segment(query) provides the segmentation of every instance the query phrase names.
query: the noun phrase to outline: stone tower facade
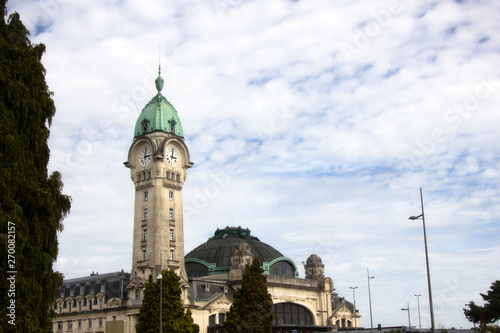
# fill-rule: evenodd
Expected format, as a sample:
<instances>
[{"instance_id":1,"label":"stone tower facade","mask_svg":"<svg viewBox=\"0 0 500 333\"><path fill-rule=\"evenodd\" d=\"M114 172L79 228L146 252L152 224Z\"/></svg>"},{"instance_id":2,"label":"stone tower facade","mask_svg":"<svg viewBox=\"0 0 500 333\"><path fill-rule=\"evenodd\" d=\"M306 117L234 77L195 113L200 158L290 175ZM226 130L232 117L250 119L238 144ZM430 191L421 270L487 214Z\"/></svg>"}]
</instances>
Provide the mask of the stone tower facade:
<instances>
[{"instance_id":1,"label":"stone tower facade","mask_svg":"<svg viewBox=\"0 0 500 333\"><path fill-rule=\"evenodd\" d=\"M176 110L161 93L163 82L159 70L159 75L155 82L158 93L143 109L136 123L133 142L128 153L128 160L123 164L130 169L132 181L135 187L133 245L131 280L145 281L151 273L155 279L162 269L169 268L173 270L187 283L187 278L184 261L184 247L182 189L187 176L187 171L193 164L190 160L189 151L184 141L182 125Z\"/></svg>"}]
</instances>

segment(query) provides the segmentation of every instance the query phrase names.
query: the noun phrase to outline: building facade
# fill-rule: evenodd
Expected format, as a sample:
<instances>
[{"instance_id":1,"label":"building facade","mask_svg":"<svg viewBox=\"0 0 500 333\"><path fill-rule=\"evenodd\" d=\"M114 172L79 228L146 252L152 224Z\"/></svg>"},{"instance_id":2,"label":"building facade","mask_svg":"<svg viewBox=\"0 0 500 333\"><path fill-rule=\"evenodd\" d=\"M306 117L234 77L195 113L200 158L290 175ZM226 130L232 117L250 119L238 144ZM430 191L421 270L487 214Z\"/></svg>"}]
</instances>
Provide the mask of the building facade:
<instances>
[{"instance_id":1,"label":"building facade","mask_svg":"<svg viewBox=\"0 0 500 333\"><path fill-rule=\"evenodd\" d=\"M262 242L247 229L230 227L216 230L212 237L186 255L184 251L182 192L183 185L187 178L187 170L193 166L185 140L182 125L177 111L162 94L163 82L160 71L155 83L158 92L143 108L134 128L134 135L125 166L129 169L135 191L132 266L130 273L120 272L101 274L93 274L88 277L64 280L53 308L57 316L53 321L53 332L81 332L134 333L142 300L145 283L151 274L155 279L162 269L171 268L180 277L183 305L191 310L194 320L200 327L200 332L224 332L225 315L232 303L233 292L240 287L244 267L251 262L254 256L258 256L267 279L267 286L273 300L273 330L283 332L307 332L328 331L359 326L359 316L353 306L335 293L332 279L324 276L324 266L319 255L313 254L304 262L305 278L299 278L299 272L293 261L269 245Z\"/></svg>"}]
</instances>

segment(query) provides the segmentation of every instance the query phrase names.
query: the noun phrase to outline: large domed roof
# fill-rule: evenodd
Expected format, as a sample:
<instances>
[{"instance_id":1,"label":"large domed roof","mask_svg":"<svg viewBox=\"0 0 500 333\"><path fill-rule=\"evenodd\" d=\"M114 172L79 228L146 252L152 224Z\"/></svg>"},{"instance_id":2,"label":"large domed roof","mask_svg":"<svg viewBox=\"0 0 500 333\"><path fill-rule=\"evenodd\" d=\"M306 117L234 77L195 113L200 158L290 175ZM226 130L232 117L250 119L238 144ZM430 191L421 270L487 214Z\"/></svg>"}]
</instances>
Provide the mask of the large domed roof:
<instances>
[{"instance_id":1,"label":"large domed roof","mask_svg":"<svg viewBox=\"0 0 500 333\"><path fill-rule=\"evenodd\" d=\"M256 237L251 235L250 230L239 227L227 227L225 228L216 230L213 237L211 237L204 243L194 249L185 256L186 268L189 278L193 277L222 274L228 272L231 268L231 257L234 253L236 246L242 242L248 244L253 256L257 256L261 263L265 274L271 274L294 277L298 276L298 271L292 260L284 256L277 250L271 246L262 242Z\"/></svg>"},{"instance_id":2,"label":"large domed roof","mask_svg":"<svg viewBox=\"0 0 500 333\"><path fill-rule=\"evenodd\" d=\"M156 131L161 131L174 134L179 137L183 137L183 130L181 122L176 110L172 105L161 93L164 81L160 74L160 70L158 70L159 75L155 82L158 93L147 104L143 109L136 122L134 133L134 137L136 137Z\"/></svg>"},{"instance_id":3,"label":"large domed roof","mask_svg":"<svg viewBox=\"0 0 500 333\"><path fill-rule=\"evenodd\" d=\"M261 263L266 262L270 262L275 259L283 256L280 252L269 245L260 241L258 238L250 235L250 230L239 227L227 227L224 229L217 229L213 237L209 238L207 242L202 244L187 254L184 258L194 258L202 260L208 263L215 263L218 267L231 265L230 258L232 252L235 246L242 240L246 242L250 247L254 255L259 257Z\"/></svg>"}]
</instances>

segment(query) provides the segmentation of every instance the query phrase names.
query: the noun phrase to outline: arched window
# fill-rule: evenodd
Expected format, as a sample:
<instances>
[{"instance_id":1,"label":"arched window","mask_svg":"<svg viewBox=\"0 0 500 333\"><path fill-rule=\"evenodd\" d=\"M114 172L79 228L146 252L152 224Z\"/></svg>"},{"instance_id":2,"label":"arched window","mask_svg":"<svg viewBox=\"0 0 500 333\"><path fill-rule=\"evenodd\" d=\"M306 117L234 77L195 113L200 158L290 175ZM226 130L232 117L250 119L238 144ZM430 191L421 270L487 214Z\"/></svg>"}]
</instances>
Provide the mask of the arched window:
<instances>
[{"instance_id":1,"label":"arched window","mask_svg":"<svg viewBox=\"0 0 500 333\"><path fill-rule=\"evenodd\" d=\"M138 301L140 298L140 289L136 289L135 292L135 297Z\"/></svg>"},{"instance_id":2,"label":"arched window","mask_svg":"<svg viewBox=\"0 0 500 333\"><path fill-rule=\"evenodd\" d=\"M208 268L204 265L199 263L193 262L187 262L185 265L186 271L189 279L193 279L191 278L196 277L208 276L209 272Z\"/></svg>"},{"instance_id":3,"label":"arched window","mask_svg":"<svg viewBox=\"0 0 500 333\"><path fill-rule=\"evenodd\" d=\"M140 182L141 180L141 175L139 172L137 175L137 181Z\"/></svg>"},{"instance_id":4,"label":"arched window","mask_svg":"<svg viewBox=\"0 0 500 333\"><path fill-rule=\"evenodd\" d=\"M294 268L289 262L285 261L279 261L271 266L270 269L269 274L290 277L294 277L295 275L295 270Z\"/></svg>"},{"instance_id":5,"label":"arched window","mask_svg":"<svg viewBox=\"0 0 500 333\"><path fill-rule=\"evenodd\" d=\"M179 182L180 182L180 174L177 174L176 177L176 181Z\"/></svg>"},{"instance_id":6,"label":"arched window","mask_svg":"<svg viewBox=\"0 0 500 333\"><path fill-rule=\"evenodd\" d=\"M170 171L167 171L166 176L168 181L170 178Z\"/></svg>"},{"instance_id":7,"label":"arched window","mask_svg":"<svg viewBox=\"0 0 500 333\"><path fill-rule=\"evenodd\" d=\"M151 171L148 171L148 179L151 179Z\"/></svg>"},{"instance_id":8,"label":"arched window","mask_svg":"<svg viewBox=\"0 0 500 333\"><path fill-rule=\"evenodd\" d=\"M291 303L278 303L273 305L273 312L274 314L273 325L298 325L305 326L314 325L314 321L313 317L311 313L308 309L303 306L297 304Z\"/></svg>"}]
</instances>

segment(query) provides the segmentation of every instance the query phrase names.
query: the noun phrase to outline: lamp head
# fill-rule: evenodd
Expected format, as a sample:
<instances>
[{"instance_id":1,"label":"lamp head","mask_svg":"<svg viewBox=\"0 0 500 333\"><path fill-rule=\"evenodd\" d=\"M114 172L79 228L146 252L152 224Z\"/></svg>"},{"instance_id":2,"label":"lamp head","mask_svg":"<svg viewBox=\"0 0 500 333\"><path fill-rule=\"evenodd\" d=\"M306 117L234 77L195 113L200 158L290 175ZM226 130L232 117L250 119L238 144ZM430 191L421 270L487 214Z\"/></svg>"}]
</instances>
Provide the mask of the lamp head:
<instances>
[{"instance_id":1,"label":"lamp head","mask_svg":"<svg viewBox=\"0 0 500 333\"><path fill-rule=\"evenodd\" d=\"M409 219L411 220L415 220L423 216L422 215L421 213L420 215L416 216L410 216Z\"/></svg>"}]
</instances>

